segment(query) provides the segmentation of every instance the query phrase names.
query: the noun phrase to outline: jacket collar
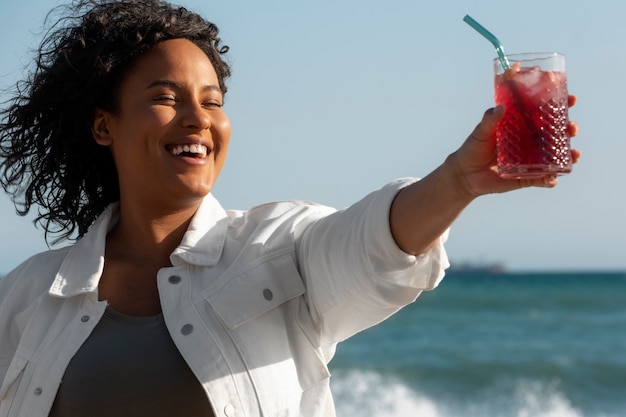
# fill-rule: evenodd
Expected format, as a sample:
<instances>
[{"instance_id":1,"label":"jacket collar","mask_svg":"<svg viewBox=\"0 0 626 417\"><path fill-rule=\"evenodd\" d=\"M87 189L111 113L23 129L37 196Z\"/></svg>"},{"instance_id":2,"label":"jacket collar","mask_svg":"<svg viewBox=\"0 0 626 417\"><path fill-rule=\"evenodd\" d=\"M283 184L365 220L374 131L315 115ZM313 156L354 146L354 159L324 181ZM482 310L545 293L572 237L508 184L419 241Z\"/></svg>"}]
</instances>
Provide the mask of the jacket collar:
<instances>
[{"instance_id":1,"label":"jacket collar","mask_svg":"<svg viewBox=\"0 0 626 417\"><path fill-rule=\"evenodd\" d=\"M104 266L104 258L106 239L108 233L118 221L119 215L119 203L114 203L105 209L90 228L88 232L70 248L57 273L54 281L49 291L50 295L58 297L67 297L96 291ZM203 200L192 220L180 244L173 252L170 257L171 265L179 265L185 262L203 266L215 265L221 257L228 225L228 216L217 200L210 193Z\"/></svg>"},{"instance_id":2,"label":"jacket collar","mask_svg":"<svg viewBox=\"0 0 626 417\"><path fill-rule=\"evenodd\" d=\"M226 212L212 194L208 194L204 199L195 214L190 224L179 245L173 252L170 258L172 265L179 265L184 262L202 266L211 266L216 264L220 259L226 238L226 234L229 224L229 219Z\"/></svg>"}]
</instances>

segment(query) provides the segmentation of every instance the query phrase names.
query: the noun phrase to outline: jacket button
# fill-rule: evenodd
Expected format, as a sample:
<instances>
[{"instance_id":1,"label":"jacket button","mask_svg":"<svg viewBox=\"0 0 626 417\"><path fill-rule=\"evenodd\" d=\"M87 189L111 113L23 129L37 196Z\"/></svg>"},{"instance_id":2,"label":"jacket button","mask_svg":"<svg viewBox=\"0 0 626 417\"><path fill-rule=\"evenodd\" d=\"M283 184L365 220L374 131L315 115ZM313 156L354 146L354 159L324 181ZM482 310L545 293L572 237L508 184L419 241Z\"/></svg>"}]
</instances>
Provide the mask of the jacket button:
<instances>
[{"instance_id":1,"label":"jacket button","mask_svg":"<svg viewBox=\"0 0 626 417\"><path fill-rule=\"evenodd\" d=\"M234 415L235 409L233 405L231 404L229 404L224 407L224 413L227 417L230 416Z\"/></svg>"},{"instance_id":2,"label":"jacket button","mask_svg":"<svg viewBox=\"0 0 626 417\"><path fill-rule=\"evenodd\" d=\"M188 335L192 333L193 331L193 325L189 324L185 324L181 329L181 333L184 335Z\"/></svg>"},{"instance_id":3,"label":"jacket button","mask_svg":"<svg viewBox=\"0 0 626 417\"><path fill-rule=\"evenodd\" d=\"M41 395L43 391L41 387L37 387L34 391L34 393L36 396L40 396Z\"/></svg>"},{"instance_id":4,"label":"jacket button","mask_svg":"<svg viewBox=\"0 0 626 417\"><path fill-rule=\"evenodd\" d=\"M173 275L169 277L168 281L172 284L177 284L181 282L181 277L177 275Z\"/></svg>"},{"instance_id":5,"label":"jacket button","mask_svg":"<svg viewBox=\"0 0 626 417\"><path fill-rule=\"evenodd\" d=\"M87 315L85 315L81 317L81 321L84 323L88 322L90 319L91 318Z\"/></svg>"},{"instance_id":6,"label":"jacket button","mask_svg":"<svg viewBox=\"0 0 626 417\"><path fill-rule=\"evenodd\" d=\"M265 289L264 291L263 289L263 294L264 298L268 301L271 301L273 298L273 294L271 290L269 289Z\"/></svg>"}]
</instances>

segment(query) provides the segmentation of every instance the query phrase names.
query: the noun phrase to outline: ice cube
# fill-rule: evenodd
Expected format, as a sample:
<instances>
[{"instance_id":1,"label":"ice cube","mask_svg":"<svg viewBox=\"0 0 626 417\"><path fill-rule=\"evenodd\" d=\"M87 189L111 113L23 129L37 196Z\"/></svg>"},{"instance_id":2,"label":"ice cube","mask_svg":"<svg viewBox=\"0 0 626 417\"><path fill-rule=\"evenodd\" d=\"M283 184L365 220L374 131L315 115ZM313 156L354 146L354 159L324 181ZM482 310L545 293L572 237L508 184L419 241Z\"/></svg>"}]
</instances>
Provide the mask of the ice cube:
<instances>
[{"instance_id":1,"label":"ice cube","mask_svg":"<svg viewBox=\"0 0 626 417\"><path fill-rule=\"evenodd\" d=\"M523 89L525 97L533 98L551 86L550 78L546 76L546 72L539 69L539 67L532 67L534 68L524 69L516 74L514 81Z\"/></svg>"}]
</instances>

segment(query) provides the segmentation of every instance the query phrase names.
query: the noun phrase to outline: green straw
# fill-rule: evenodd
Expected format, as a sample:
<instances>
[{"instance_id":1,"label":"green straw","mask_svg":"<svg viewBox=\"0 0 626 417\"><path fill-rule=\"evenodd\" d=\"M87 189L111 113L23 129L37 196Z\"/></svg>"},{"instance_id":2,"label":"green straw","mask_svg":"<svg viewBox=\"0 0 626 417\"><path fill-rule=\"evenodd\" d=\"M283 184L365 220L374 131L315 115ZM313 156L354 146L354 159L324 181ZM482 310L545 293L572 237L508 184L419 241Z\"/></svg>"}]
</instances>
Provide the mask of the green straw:
<instances>
[{"instance_id":1,"label":"green straw","mask_svg":"<svg viewBox=\"0 0 626 417\"><path fill-rule=\"evenodd\" d=\"M496 50L500 64L505 71L511 66L505 54L504 49L499 40L485 28L468 15L466 15L463 20L471 26L493 44ZM518 89L516 83L512 80L508 80L510 90L513 95L515 104L520 110L524 110L524 102ZM533 133L533 136L538 139L541 137L535 124L529 117L526 111L520 111L520 113L528 130Z\"/></svg>"},{"instance_id":2,"label":"green straw","mask_svg":"<svg viewBox=\"0 0 626 417\"><path fill-rule=\"evenodd\" d=\"M504 70L508 69L511 66L505 54L504 49L502 45L498 39L490 32L476 21L468 15L467 15L462 19L471 26L478 32L488 40L492 43L496 50L500 63Z\"/></svg>"}]
</instances>

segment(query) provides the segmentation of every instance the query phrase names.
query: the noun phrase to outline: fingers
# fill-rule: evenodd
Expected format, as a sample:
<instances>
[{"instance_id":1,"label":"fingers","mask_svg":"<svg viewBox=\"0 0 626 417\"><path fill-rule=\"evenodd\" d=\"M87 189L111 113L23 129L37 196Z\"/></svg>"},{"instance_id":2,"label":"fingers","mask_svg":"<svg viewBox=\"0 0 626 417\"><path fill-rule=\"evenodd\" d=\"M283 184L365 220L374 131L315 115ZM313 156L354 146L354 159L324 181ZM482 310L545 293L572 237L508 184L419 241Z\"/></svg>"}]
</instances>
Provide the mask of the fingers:
<instances>
[{"instance_id":1,"label":"fingers","mask_svg":"<svg viewBox=\"0 0 626 417\"><path fill-rule=\"evenodd\" d=\"M555 187L558 183L558 177L555 175L546 175L546 176L539 178L524 180L519 180L521 188L533 187L550 188Z\"/></svg>"},{"instance_id":2,"label":"fingers","mask_svg":"<svg viewBox=\"0 0 626 417\"><path fill-rule=\"evenodd\" d=\"M547 188L551 188L555 187L558 183L558 177L555 175L550 175L552 176L547 176L539 180L542 181L538 184L535 185L538 187Z\"/></svg>"},{"instance_id":3,"label":"fingers","mask_svg":"<svg viewBox=\"0 0 626 417\"><path fill-rule=\"evenodd\" d=\"M570 121L567 127L567 132L570 137L578 136L579 128L578 123ZM571 154L573 163L577 163L581 156L581 152L577 149L572 149ZM577 101L577 97L574 95L568 95L568 106L571 107L575 105Z\"/></svg>"},{"instance_id":4,"label":"fingers","mask_svg":"<svg viewBox=\"0 0 626 417\"><path fill-rule=\"evenodd\" d=\"M567 127L567 132L570 137L573 137L577 135L579 130L579 127L577 123L575 122L570 121Z\"/></svg>"},{"instance_id":5,"label":"fingers","mask_svg":"<svg viewBox=\"0 0 626 417\"><path fill-rule=\"evenodd\" d=\"M572 107L576 104L577 100L577 96L573 95L569 95L568 98L568 107Z\"/></svg>"}]
</instances>

